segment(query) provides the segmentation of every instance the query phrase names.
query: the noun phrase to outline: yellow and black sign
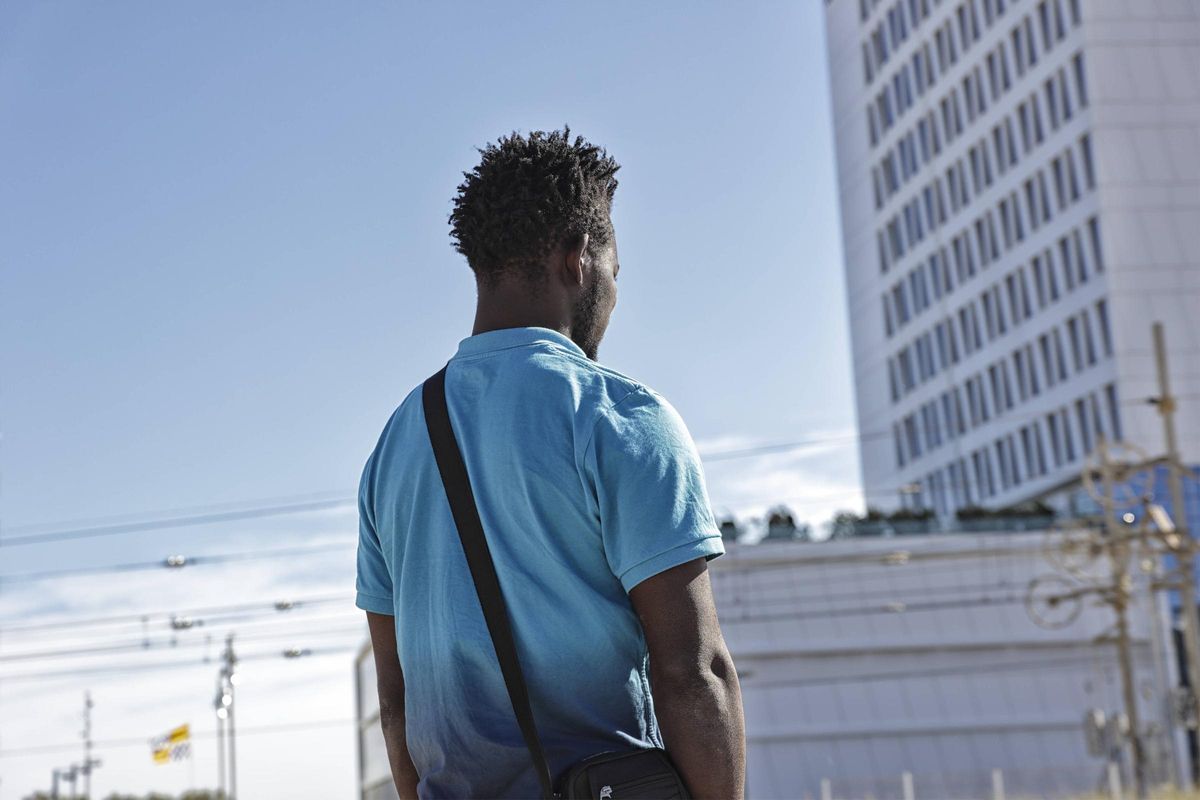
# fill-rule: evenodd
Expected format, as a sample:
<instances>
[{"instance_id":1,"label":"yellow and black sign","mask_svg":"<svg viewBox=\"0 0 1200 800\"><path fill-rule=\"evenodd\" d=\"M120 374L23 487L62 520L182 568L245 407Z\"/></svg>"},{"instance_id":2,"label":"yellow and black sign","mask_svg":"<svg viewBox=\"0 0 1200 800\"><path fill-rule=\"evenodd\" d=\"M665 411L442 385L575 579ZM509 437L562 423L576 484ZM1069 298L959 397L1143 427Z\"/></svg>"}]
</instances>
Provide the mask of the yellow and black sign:
<instances>
[{"instance_id":1,"label":"yellow and black sign","mask_svg":"<svg viewBox=\"0 0 1200 800\"><path fill-rule=\"evenodd\" d=\"M155 763L164 764L174 761L190 758L190 729L187 723L172 730L164 736L157 737L151 741L152 757Z\"/></svg>"}]
</instances>

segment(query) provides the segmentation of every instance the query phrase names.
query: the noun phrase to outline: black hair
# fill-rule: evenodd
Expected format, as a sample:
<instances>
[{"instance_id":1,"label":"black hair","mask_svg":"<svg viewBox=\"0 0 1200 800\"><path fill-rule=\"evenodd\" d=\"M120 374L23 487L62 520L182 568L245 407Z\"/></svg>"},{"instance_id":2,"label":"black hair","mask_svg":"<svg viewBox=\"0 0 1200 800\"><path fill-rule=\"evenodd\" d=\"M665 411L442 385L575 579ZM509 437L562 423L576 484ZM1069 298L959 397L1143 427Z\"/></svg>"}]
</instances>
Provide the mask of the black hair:
<instances>
[{"instance_id":1,"label":"black hair","mask_svg":"<svg viewBox=\"0 0 1200 800\"><path fill-rule=\"evenodd\" d=\"M458 187L449 221L455 249L463 255L481 283L491 285L508 276L518 276L535 285L542 280L542 261L559 246L576 246L585 233L589 235L589 252L606 245L612 236L610 217L612 200L618 183L614 176L620 166L604 150L577 136L572 143L568 126L559 131L533 131L525 137L515 132L479 150L482 159Z\"/></svg>"}]
</instances>

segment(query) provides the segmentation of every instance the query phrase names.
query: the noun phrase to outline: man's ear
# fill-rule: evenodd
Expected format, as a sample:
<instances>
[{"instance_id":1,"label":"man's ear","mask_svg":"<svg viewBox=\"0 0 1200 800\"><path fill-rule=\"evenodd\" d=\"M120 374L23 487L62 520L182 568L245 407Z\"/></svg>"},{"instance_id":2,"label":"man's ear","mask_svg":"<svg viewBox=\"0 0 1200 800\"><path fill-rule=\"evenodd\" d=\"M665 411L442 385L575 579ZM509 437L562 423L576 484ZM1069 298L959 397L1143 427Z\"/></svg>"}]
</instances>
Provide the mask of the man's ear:
<instances>
[{"instance_id":1,"label":"man's ear","mask_svg":"<svg viewBox=\"0 0 1200 800\"><path fill-rule=\"evenodd\" d=\"M574 247L569 247L565 255L564 268L565 276L569 283L574 285L583 286L585 282L586 262L586 254L589 241L589 234L584 233Z\"/></svg>"}]
</instances>

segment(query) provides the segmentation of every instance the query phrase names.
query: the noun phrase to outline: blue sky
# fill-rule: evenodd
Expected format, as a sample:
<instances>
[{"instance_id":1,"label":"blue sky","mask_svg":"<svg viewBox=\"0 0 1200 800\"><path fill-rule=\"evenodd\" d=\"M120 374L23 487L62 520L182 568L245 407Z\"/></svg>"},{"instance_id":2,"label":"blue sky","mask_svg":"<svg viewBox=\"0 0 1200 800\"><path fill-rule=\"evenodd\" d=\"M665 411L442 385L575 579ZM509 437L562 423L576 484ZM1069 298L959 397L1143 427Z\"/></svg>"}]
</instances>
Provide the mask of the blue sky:
<instances>
[{"instance_id":1,"label":"blue sky","mask_svg":"<svg viewBox=\"0 0 1200 800\"><path fill-rule=\"evenodd\" d=\"M821 3L522 4L450 3L6 3L0 11L0 289L0 521L8 532L39 524L277 497L351 492L382 424L407 391L444 361L470 329L475 288L467 266L448 244L446 217L461 172L473 166L476 147L506 132L570 125L622 162L614 219L621 248L621 299L600 354L602 362L655 386L679 409L704 452L817 437L839 440L827 446L707 466L714 507L746 516L785 500L805 519L822 520L836 507L859 507L851 387ZM310 564L286 563L176 576L132 576L117 593L99 580L4 588L0 619L19 613L95 614L229 596L237 580L270 591L347 587L348 565L336 560L315 578ZM353 514L331 513L0 551L0 574L158 558L168 552L224 552L354 536ZM13 702L0 674L0 800L45 782L51 760L3 758L9 740L56 743L74 737L75 725L13 728ZM322 797L350 797L351 764ZM78 705L76 683L59 691L61 720ZM165 780L148 765L132 786ZM345 683L347 660L329 668ZM112 738L141 733L114 726Z\"/></svg>"}]
</instances>

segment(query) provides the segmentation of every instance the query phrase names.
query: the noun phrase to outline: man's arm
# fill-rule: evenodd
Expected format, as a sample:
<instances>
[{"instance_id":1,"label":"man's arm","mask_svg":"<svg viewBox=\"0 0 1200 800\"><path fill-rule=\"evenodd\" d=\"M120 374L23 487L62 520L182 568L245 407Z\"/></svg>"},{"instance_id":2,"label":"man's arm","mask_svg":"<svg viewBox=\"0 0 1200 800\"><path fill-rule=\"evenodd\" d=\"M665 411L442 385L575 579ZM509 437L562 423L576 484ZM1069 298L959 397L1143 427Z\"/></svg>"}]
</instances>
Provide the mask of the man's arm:
<instances>
[{"instance_id":1,"label":"man's arm","mask_svg":"<svg viewBox=\"0 0 1200 800\"><path fill-rule=\"evenodd\" d=\"M744 720L737 674L719 628L705 558L699 558L650 577L633 587L629 596L643 627L649 652L650 675L654 705L668 753L694 798L743 798L745 774Z\"/></svg>"},{"instance_id":2,"label":"man's arm","mask_svg":"<svg viewBox=\"0 0 1200 800\"><path fill-rule=\"evenodd\" d=\"M416 800L419 777L409 755L405 731L405 702L403 674L399 660L395 635L394 616L367 612L367 616L376 667L381 726L383 731L393 779L401 800Z\"/></svg>"}]
</instances>

